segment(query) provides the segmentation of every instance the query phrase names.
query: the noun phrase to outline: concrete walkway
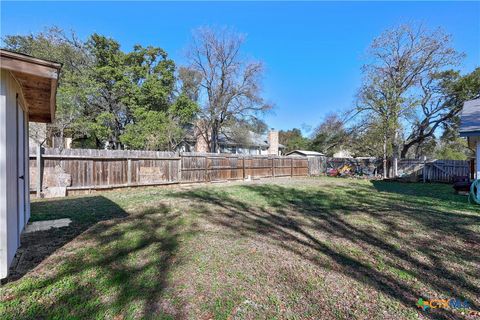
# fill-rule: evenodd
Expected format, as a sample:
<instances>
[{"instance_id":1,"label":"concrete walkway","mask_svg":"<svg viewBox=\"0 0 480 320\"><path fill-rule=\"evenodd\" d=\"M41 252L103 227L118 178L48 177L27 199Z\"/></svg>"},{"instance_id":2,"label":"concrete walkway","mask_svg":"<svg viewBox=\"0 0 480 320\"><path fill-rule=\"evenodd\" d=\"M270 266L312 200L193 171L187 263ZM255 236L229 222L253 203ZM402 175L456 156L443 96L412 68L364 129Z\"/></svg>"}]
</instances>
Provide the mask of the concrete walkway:
<instances>
[{"instance_id":1,"label":"concrete walkway","mask_svg":"<svg viewBox=\"0 0 480 320\"><path fill-rule=\"evenodd\" d=\"M68 218L62 218L64 219L60 219L41 221L37 221L27 224L24 231L26 233L36 232L41 231L48 230L52 228L55 228L68 227L72 221Z\"/></svg>"}]
</instances>

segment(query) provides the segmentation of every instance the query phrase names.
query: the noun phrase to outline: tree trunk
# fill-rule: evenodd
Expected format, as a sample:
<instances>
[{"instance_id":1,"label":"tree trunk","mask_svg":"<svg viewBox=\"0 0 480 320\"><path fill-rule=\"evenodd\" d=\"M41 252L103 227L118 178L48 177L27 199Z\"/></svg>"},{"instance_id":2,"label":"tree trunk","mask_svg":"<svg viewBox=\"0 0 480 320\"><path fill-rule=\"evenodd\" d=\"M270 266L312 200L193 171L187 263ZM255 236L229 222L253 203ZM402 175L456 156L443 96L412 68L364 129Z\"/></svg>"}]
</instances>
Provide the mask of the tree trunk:
<instances>
[{"instance_id":1,"label":"tree trunk","mask_svg":"<svg viewBox=\"0 0 480 320\"><path fill-rule=\"evenodd\" d=\"M421 141L419 139L415 139L405 144L403 144L402 149L400 154L401 158L406 158L407 153L410 149L412 146L416 145L417 150L419 146Z\"/></svg>"},{"instance_id":2,"label":"tree trunk","mask_svg":"<svg viewBox=\"0 0 480 320\"><path fill-rule=\"evenodd\" d=\"M393 168L392 167L393 173L393 177L397 177L398 175L398 158L399 150L398 135L398 131L396 128L394 133L393 150L393 164L392 162Z\"/></svg>"},{"instance_id":3,"label":"tree trunk","mask_svg":"<svg viewBox=\"0 0 480 320\"><path fill-rule=\"evenodd\" d=\"M400 154L401 158L406 158L407 153L410 147L409 145L404 145L402 148L402 150Z\"/></svg>"},{"instance_id":4,"label":"tree trunk","mask_svg":"<svg viewBox=\"0 0 480 320\"><path fill-rule=\"evenodd\" d=\"M215 124L212 128L210 146L210 152L215 153L217 152L218 146L218 129Z\"/></svg>"},{"instance_id":5,"label":"tree trunk","mask_svg":"<svg viewBox=\"0 0 480 320\"><path fill-rule=\"evenodd\" d=\"M387 177L387 136L385 133L383 143L383 178L386 179Z\"/></svg>"}]
</instances>

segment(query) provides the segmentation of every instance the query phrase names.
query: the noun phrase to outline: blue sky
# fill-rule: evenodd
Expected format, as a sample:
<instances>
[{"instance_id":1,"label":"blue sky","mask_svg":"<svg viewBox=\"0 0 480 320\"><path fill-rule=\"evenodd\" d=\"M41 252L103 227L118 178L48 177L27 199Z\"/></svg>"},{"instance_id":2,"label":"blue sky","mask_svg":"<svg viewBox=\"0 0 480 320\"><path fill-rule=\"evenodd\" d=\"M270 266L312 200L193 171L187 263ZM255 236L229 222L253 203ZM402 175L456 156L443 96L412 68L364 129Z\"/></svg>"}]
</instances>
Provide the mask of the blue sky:
<instances>
[{"instance_id":1,"label":"blue sky","mask_svg":"<svg viewBox=\"0 0 480 320\"><path fill-rule=\"evenodd\" d=\"M372 39L386 29L402 23L421 23L430 28L440 27L453 36L455 48L468 54L460 68L465 73L480 65L480 2L272 2L134 2L1 2L1 35L34 33L52 25L74 30L83 38L95 32L112 37L120 42L124 50L130 50L134 44L153 45L163 47L178 64L185 63L184 52L193 29L202 25L229 26L247 35L244 53L265 62L264 96L275 105L275 110L264 118L270 126L279 129L299 127L308 135L308 127L315 127L327 113L343 110L352 106L355 93L360 84L361 76L360 69L364 61L362 56Z\"/></svg>"}]
</instances>

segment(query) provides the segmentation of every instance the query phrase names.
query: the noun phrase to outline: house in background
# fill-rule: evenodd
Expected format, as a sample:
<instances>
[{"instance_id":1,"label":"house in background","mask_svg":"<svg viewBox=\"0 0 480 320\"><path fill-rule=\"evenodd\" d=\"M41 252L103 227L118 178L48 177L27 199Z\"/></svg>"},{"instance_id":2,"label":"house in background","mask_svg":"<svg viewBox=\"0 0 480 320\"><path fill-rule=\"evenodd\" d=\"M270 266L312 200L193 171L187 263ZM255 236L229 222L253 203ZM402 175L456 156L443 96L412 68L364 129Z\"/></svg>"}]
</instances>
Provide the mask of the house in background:
<instances>
[{"instance_id":1,"label":"house in background","mask_svg":"<svg viewBox=\"0 0 480 320\"><path fill-rule=\"evenodd\" d=\"M475 166L476 164L475 173L476 173L475 178L480 180L480 99L474 99L476 100L465 101L461 114L461 122L459 130L460 136L467 138L469 148L475 151Z\"/></svg>"},{"instance_id":2,"label":"house in background","mask_svg":"<svg viewBox=\"0 0 480 320\"><path fill-rule=\"evenodd\" d=\"M261 134L251 131L247 131L246 134L239 139L235 139L228 128L225 128L219 136L219 146L218 153L242 154L251 155L280 155L284 154L285 146L279 143L279 132L272 129L266 134ZM71 149L74 143L76 148L80 148L87 149L96 147L89 145L88 138L78 138L74 140L70 137L65 137L61 139L52 135L45 123L30 123L30 129L29 140L30 146L39 145L46 147L65 149ZM179 152L199 152L203 153L208 152L209 147L203 136L196 130L194 125L190 124L184 128L186 131L186 135L181 143L176 147L174 151ZM108 149L107 145L104 149Z\"/></svg>"},{"instance_id":3,"label":"house in background","mask_svg":"<svg viewBox=\"0 0 480 320\"><path fill-rule=\"evenodd\" d=\"M272 129L266 134L259 134L248 130L248 136L243 137L242 141L237 141L229 136L227 129L219 135L219 146L218 153L242 154L251 155L282 155L285 148L286 147L279 143L279 135L278 131ZM194 130L190 130L191 132L180 146L179 151L190 152L208 152L208 145L203 136L197 133L193 134Z\"/></svg>"},{"instance_id":4,"label":"house in background","mask_svg":"<svg viewBox=\"0 0 480 320\"><path fill-rule=\"evenodd\" d=\"M324 154L319 152L314 151L300 150L294 150L284 154L287 156L298 156L313 157L324 156Z\"/></svg>"},{"instance_id":5,"label":"house in background","mask_svg":"<svg viewBox=\"0 0 480 320\"><path fill-rule=\"evenodd\" d=\"M0 65L1 71L0 94L0 278L6 278L9 267L20 244L20 235L29 219L30 215L29 188L29 121L42 122L52 122L55 111L55 97L60 68L60 64L0 49Z\"/></svg>"}]
</instances>

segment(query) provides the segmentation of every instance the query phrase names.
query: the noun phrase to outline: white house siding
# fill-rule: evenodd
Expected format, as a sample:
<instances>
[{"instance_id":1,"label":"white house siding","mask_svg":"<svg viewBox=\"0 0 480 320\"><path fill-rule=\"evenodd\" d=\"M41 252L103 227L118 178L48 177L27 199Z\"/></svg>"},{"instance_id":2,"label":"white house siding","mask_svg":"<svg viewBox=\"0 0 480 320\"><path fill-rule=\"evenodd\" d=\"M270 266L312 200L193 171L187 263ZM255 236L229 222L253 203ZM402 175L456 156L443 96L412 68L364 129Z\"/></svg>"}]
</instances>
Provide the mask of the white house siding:
<instances>
[{"instance_id":1,"label":"white house siding","mask_svg":"<svg viewBox=\"0 0 480 320\"><path fill-rule=\"evenodd\" d=\"M262 149L259 147L254 146L252 147L244 147L230 146L220 145L218 151L218 153L236 154L251 155L267 155L268 153L268 149Z\"/></svg>"},{"instance_id":2,"label":"white house siding","mask_svg":"<svg viewBox=\"0 0 480 320\"><path fill-rule=\"evenodd\" d=\"M19 220L17 205L18 207L17 198L18 194L17 183L17 93L21 99L21 89L15 80L8 71L1 69L0 94L0 279L7 276L8 269L20 244L20 233L27 221L29 216L29 210L28 191L26 194L26 217ZM25 182L27 192L28 190L28 162L26 162L26 177ZM26 157L25 161L28 161L28 142L25 143ZM27 118L24 122L28 123ZM29 128L26 124L25 129ZM18 223L22 220L22 224Z\"/></svg>"}]
</instances>

